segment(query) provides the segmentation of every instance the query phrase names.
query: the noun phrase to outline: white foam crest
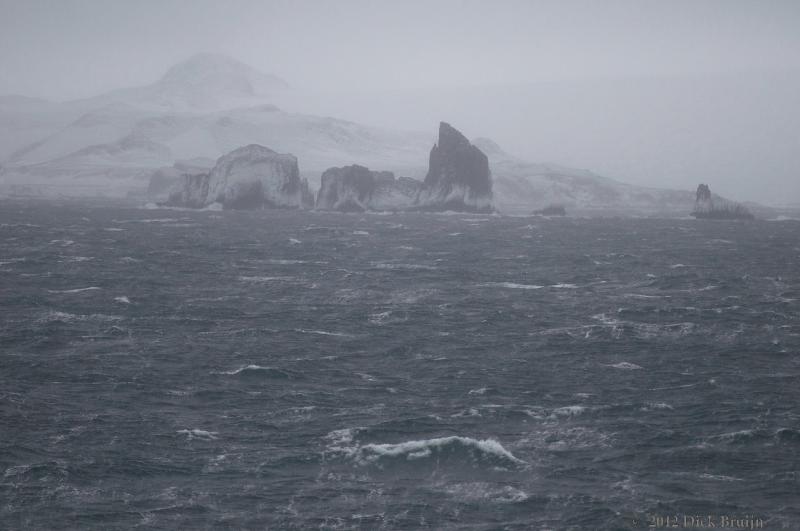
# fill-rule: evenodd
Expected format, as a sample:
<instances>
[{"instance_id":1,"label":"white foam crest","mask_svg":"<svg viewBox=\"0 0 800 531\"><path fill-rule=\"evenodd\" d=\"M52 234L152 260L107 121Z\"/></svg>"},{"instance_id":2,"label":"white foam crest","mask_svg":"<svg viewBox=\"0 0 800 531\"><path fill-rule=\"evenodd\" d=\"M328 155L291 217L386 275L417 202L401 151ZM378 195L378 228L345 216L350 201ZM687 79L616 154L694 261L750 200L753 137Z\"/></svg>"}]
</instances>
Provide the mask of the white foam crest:
<instances>
[{"instance_id":1,"label":"white foam crest","mask_svg":"<svg viewBox=\"0 0 800 531\"><path fill-rule=\"evenodd\" d=\"M146 219L111 220L114 223L120 224L133 223L142 223L146 224L151 223L168 223L182 221L186 221L190 218L148 218Z\"/></svg>"},{"instance_id":2,"label":"white foam crest","mask_svg":"<svg viewBox=\"0 0 800 531\"><path fill-rule=\"evenodd\" d=\"M271 367L257 365L253 364L249 364L229 371L223 371L215 372L215 374L236 375L246 371L272 370Z\"/></svg>"},{"instance_id":3,"label":"white foam crest","mask_svg":"<svg viewBox=\"0 0 800 531\"><path fill-rule=\"evenodd\" d=\"M321 330L299 329L294 329L294 332L310 334L314 334L327 336L344 337L356 337L351 334L348 334L340 332L333 332Z\"/></svg>"},{"instance_id":4,"label":"white foam crest","mask_svg":"<svg viewBox=\"0 0 800 531\"><path fill-rule=\"evenodd\" d=\"M551 418L576 416L583 413L588 409L584 406L576 405L566 406L554 409L551 413Z\"/></svg>"},{"instance_id":5,"label":"white foam crest","mask_svg":"<svg viewBox=\"0 0 800 531\"><path fill-rule=\"evenodd\" d=\"M378 263L373 263L373 267L377 269L396 270L437 270L437 267L421 264L414 264L394 263L390 263L380 262Z\"/></svg>"},{"instance_id":6,"label":"white foam crest","mask_svg":"<svg viewBox=\"0 0 800 531\"><path fill-rule=\"evenodd\" d=\"M626 362L620 362L609 366L617 369L628 370L641 370L644 368L634 363Z\"/></svg>"},{"instance_id":7,"label":"white foam crest","mask_svg":"<svg viewBox=\"0 0 800 531\"><path fill-rule=\"evenodd\" d=\"M48 292L52 293L67 294L71 294L84 292L88 291L101 290L102 288L94 286L83 288L79 288L63 290L48 290Z\"/></svg>"},{"instance_id":8,"label":"white foam crest","mask_svg":"<svg viewBox=\"0 0 800 531\"><path fill-rule=\"evenodd\" d=\"M38 320L40 322L47 322L60 321L64 322L83 321L98 321L105 322L122 320L123 318L119 316L100 314L81 315L58 311L49 312Z\"/></svg>"},{"instance_id":9,"label":"white foam crest","mask_svg":"<svg viewBox=\"0 0 800 531\"><path fill-rule=\"evenodd\" d=\"M528 499L529 495L521 490L511 486L499 486L484 482L475 482L473 483L463 483L450 485L445 488L445 492L455 497L461 502L487 500L500 503L516 503L524 501Z\"/></svg>"},{"instance_id":10,"label":"white foam crest","mask_svg":"<svg viewBox=\"0 0 800 531\"><path fill-rule=\"evenodd\" d=\"M203 430L198 429L185 429L176 431L179 434L186 435L190 440L193 439L212 440L217 439L218 432L214 432Z\"/></svg>"},{"instance_id":11,"label":"white foam crest","mask_svg":"<svg viewBox=\"0 0 800 531\"><path fill-rule=\"evenodd\" d=\"M743 479L731 476L721 475L714 475L712 474L704 473L699 475L699 479L704 479L718 481L724 481L728 482L735 481L743 481Z\"/></svg>"},{"instance_id":12,"label":"white foam crest","mask_svg":"<svg viewBox=\"0 0 800 531\"><path fill-rule=\"evenodd\" d=\"M407 320L407 317L403 317L395 316L392 311L385 311L372 314L368 317L368 322L375 325L383 325L395 323L404 322Z\"/></svg>"},{"instance_id":13,"label":"white foam crest","mask_svg":"<svg viewBox=\"0 0 800 531\"><path fill-rule=\"evenodd\" d=\"M124 304L131 304L131 302L127 296L118 296L120 297L115 297L113 300L116 302Z\"/></svg>"},{"instance_id":14,"label":"white foam crest","mask_svg":"<svg viewBox=\"0 0 800 531\"><path fill-rule=\"evenodd\" d=\"M482 416L479 411L475 408L468 408L470 409L460 411L460 412L451 415L452 418L469 417L480 417Z\"/></svg>"},{"instance_id":15,"label":"white foam crest","mask_svg":"<svg viewBox=\"0 0 800 531\"><path fill-rule=\"evenodd\" d=\"M508 282L495 282L489 283L478 284L478 287L494 287L510 289L539 290L545 287L541 285L524 284Z\"/></svg>"},{"instance_id":16,"label":"white foam crest","mask_svg":"<svg viewBox=\"0 0 800 531\"><path fill-rule=\"evenodd\" d=\"M296 278L287 276L239 276L238 280L243 282L264 283L271 282L292 281Z\"/></svg>"},{"instance_id":17,"label":"white foam crest","mask_svg":"<svg viewBox=\"0 0 800 531\"><path fill-rule=\"evenodd\" d=\"M558 283L560 284L555 284L548 287L559 289L577 289L578 287L577 285L569 283Z\"/></svg>"},{"instance_id":18,"label":"white foam crest","mask_svg":"<svg viewBox=\"0 0 800 531\"><path fill-rule=\"evenodd\" d=\"M305 264L310 262L304 260L284 259L269 259L264 261L264 263L272 264L277 265L290 265Z\"/></svg>"},{"instance_id":19,"label":"white foam crest","mask_svg":"<svg viewBox=\"0 0 800 531\"><path fill-rule=\"evenodd\" d=\"M302 243L302 241L298 239L294 238L289 238L288 243L292 245L298 245Z\"/></svg>"},{"instance_id":20,"label":"white foam crest","mask_svg":"<svg viewBox=\"0 0 800 531\"><path fill-rule=\"evenodd\" d=\"M667 403L662 402L660 403L648 403L639 409L643 411L668 410L674 410L673 406Z\"/></svg>"},{"instance_id":21,"label":"white foam crest","mask_svg":"<svg viewBox=\"0 0 800 531\"><path fill-rule=\"evenodd\" d=\"M498 457L516 464L524 464L525 462L517 458L507 450L497 441L493 439L478 440L469 437L455 436L439 438L416 440L393 444L367 444L358 448L356 459L361 464L373 463L384 457L404 457L408 460L420 459L430 456L433 452L447 447L462 446L488 456Z\"/></svg>"}]
</instances>

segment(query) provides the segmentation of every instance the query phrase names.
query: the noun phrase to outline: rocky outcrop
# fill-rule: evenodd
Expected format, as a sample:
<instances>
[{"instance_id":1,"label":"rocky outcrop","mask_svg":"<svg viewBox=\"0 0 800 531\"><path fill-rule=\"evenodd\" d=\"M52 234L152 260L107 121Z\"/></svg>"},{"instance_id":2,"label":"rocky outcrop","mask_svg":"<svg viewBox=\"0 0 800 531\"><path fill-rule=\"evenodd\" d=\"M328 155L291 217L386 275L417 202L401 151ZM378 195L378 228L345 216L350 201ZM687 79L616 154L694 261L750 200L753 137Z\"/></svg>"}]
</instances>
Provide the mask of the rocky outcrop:
<instances>
[{"instance_id":1,"label":"rocky outcrop","mask_svg":"<svg viewBox=\"0 0 800 531\"><path fill-rule=\"evenodd\" d=\"M700 183L697 188L694 212L697 213L702 213L711 211L714 206L710 189L708 185Z\"/></svg>"},{"instance_id":2,"label":"rocky outcrop","mask_svg":"<svg viewBox=\"0 0 800 531\"><path fill-rule=\"evenodd\" d=\"M183 178L187 175L195 175L208 174L214 163L211 159L193 159L188 161L179 161L171 166L167 166L157 169L150 177L146 194L148 199L153 201L160 202L167 201L171 194L183 188Z\"/></svg>"},{"instance_id":3,"label":"rocky outcrop","mask_svg":"<svg viewBox=\"0 0 800 531\"><path fill-rule=\"evenodd\" d=\"M186 174L181 177L179 184L170 194L166 203L169 206L176 206L188 208L202 208L207 206L207 202L209 183L209 174Z\"/></svg>"},{"instance_id":4,"label":"rocky outcrop","mask_svg":"<svg viewBox=\"0 0 800 531\"><path fill-rule=\"evenodd\" d=\"M311 195L306 180L300 180L297 159L291 154L281 154L260 145L252 144L233 151L219 158L215 165L207 175L184 175L180 187L171 195L168 204L193 208L204 207L216 203L225 209L298 208L310 206Z\"/></svg>"},{"instance_id":5,"label":"rocky outcrop","mask_svg":"<svg viewBox=\"0 0 800 531\"><path fill-rule=\"evenodd\" d=\"M695 207L692 216L701 219L754 219L754 215L743 205L717 197L716 202L707 184L700 184L697 189L696 194Z\"/></svg>"},{"instance_id":6,"label":"rocky outcrop","mask_svg":"<svg viewBox=\"0 0 800 531\"><path fill-rule=\"evenodd\" d=\"M325 171L321 178L321 187L317 197L316 208L322 210L333 210L345 212L381 211L402 210L410 208L413 204L422 185L419 181L403 177L396 179L393 173L384 171L372 171L365 167L357 165L343 167L331 168Z\"/></svg>"},{"instance_id":7,"label":"rocky outcrop","mask_svg":"<svg viewBox=\"0 0 800 531\"><path fill-rule=\"evenodd\" d=\"M430 152L428 172L416 202L416 208L424 210L445 210L483 212L492 211L492 181L487 157L480 149L473 145L457 130L445 122L440 122L439 139Z\"/></svg>"}]
</instances>

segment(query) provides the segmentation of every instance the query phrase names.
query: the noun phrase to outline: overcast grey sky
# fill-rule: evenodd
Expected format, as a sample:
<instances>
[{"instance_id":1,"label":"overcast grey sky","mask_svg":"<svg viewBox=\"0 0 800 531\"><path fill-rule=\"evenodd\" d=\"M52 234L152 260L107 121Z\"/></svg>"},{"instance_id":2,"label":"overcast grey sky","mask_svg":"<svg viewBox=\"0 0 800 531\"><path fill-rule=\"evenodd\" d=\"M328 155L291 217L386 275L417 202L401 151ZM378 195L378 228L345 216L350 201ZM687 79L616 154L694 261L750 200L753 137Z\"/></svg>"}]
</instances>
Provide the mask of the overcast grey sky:
<instances>
[{"instance_id":1,"label":"overcast grey sky","mask_svg":"<svg viewBox=\"0 0 800 531\"><path fill-rule=\"evenodd\" d=\"M223 53L288 81L301 96L292 110L325 114L381 126L434 131L440 118L462 127L468 136L489 136L514 153L533 161L549 161L587 169L634 184L692 189L699 181L734 199L800 204L800 0L569 1L501 0L282 0L0 0L0 94L21 94L61 100L91 96L111 89L153 83L172 65L202 51Z\"/></svg>"},{"instance_id":2,"label":"overcast grey sky","mask_svg":"<svg viewBox=\"0 0 800 531\"><path fill-rule=\"evenodd\" d=\"M0 93L19 93L59 99L89 96L108 89L152 82L172 64L201 50L226 53L260 69L277 74L298 87L325 85L334 88L416 87L642 75L668 75L800 67L800 1L714 1L607 1L459 0L420 1L340 0L333 1L193 0L0 0Z\"/></svg>"}]
</instances>

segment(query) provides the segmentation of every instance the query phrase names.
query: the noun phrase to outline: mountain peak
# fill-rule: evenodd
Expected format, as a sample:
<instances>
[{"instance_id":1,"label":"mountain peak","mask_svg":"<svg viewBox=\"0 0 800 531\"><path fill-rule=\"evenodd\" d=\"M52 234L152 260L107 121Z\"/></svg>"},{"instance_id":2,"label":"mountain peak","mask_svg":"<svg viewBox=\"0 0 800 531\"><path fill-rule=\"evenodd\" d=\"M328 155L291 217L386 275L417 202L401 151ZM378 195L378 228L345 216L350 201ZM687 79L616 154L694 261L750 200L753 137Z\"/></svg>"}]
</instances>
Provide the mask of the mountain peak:
<instances>
[{"instance_id":1,"label":"mountain peak","mask_svg":"<svg viewBox=\"0 0 800 531\"><path fill-rule=\"evenodd\" d=\"M99 106L110 103L121 103L140 108L175 111L202 112L212 112L240 107L248 107L273 103L274 98L290 87L283 79L260 71L226 55L214 53L198 53L170 67L160 79L151 85L117 90L83 101L83 105Z\"/></svg>"},{"instance_id":2,"label":"mountain peak","mask_svg":"<svg viewBox=\"0 0 800 531\"><path fill-rule=\"evenodd\" d=\"M237 60L225 55L212 53L199 53L171 67L156 85L159 93L169 100L184 102L191 107L215 106L223 101L257 98L267 98L278 92L288 88L288 84L276 76L263 73Z\"/></svg>"},{"instance_id":3,"label":"mountain peak","mask_svg":"<svg viewBox=\"0 0 800 531\"><path fill-rule=\"evenodd\" d=\"M254 95L266 89L288 88L288 84L276 76L265 74L231 57L221 54L204 52L196 54L187 59L172 66L168 70L158 83L163 84L186 84L192 86L209 83L239 84L241 89L248 88Z\"/></svg>"}]
</instances>

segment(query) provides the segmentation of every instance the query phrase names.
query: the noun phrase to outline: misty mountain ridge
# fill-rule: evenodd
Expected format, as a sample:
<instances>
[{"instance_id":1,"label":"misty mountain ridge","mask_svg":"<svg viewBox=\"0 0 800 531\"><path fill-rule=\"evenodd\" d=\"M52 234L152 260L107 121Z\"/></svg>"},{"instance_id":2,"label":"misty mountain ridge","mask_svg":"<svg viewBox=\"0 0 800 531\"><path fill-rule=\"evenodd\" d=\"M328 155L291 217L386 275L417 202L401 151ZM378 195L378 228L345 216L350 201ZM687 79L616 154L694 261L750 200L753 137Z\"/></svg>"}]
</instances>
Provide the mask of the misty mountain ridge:
<instances>
[{"instance_id":1,"label":"misty mountain ridge","mask_svg":"<svg viewBox=\"0 0 800 531\"><path fill-rule=\"evenodd\" d=\"M253 105L268 102L278 94L289 89L289 83L275 75L263 73L239 61L224 55L209 53L199 53L173 66L156 82L146 86L114 90L98 96L84 100L79 100L73 103L93 106L104 103L123 103L142 108L186 112L200 112L215 111Z\"/></svg>"},{"instance_id":2,"label":"misty mountain ridge","mask_svg":"<svg viewBox=\"0 0 800 531\"><path fill-rule=\"evenodd\" d=\"M362 125L345 120L283 111L272 102L290 90L287 82L271 74L265 74L224 55L199 54L170 68L157 82L147 86L115 90L96 97L61 104L17 96L0 98L0 144L4 169L0 184L17 193L39 193L69 195L97 194L116 195L143 193L153 172L172 166L176 161L200 158L215 159L237 148L257 143L282 153L290 153L298 158L300 171L313 187L319 187L320 174L330 167L358 164L418 179L423 178L433 136L427 133L407 132ZM487 138L478 138L473 142L488 156L495 185L495 205L502 211L523 213L552 204L563 205L569 209L607 211L620 213L684 215L691 210L694 192L651 189L624 184L587 171L521 160L505 152L498 144Z\"/></svg>"}]
</instances>

